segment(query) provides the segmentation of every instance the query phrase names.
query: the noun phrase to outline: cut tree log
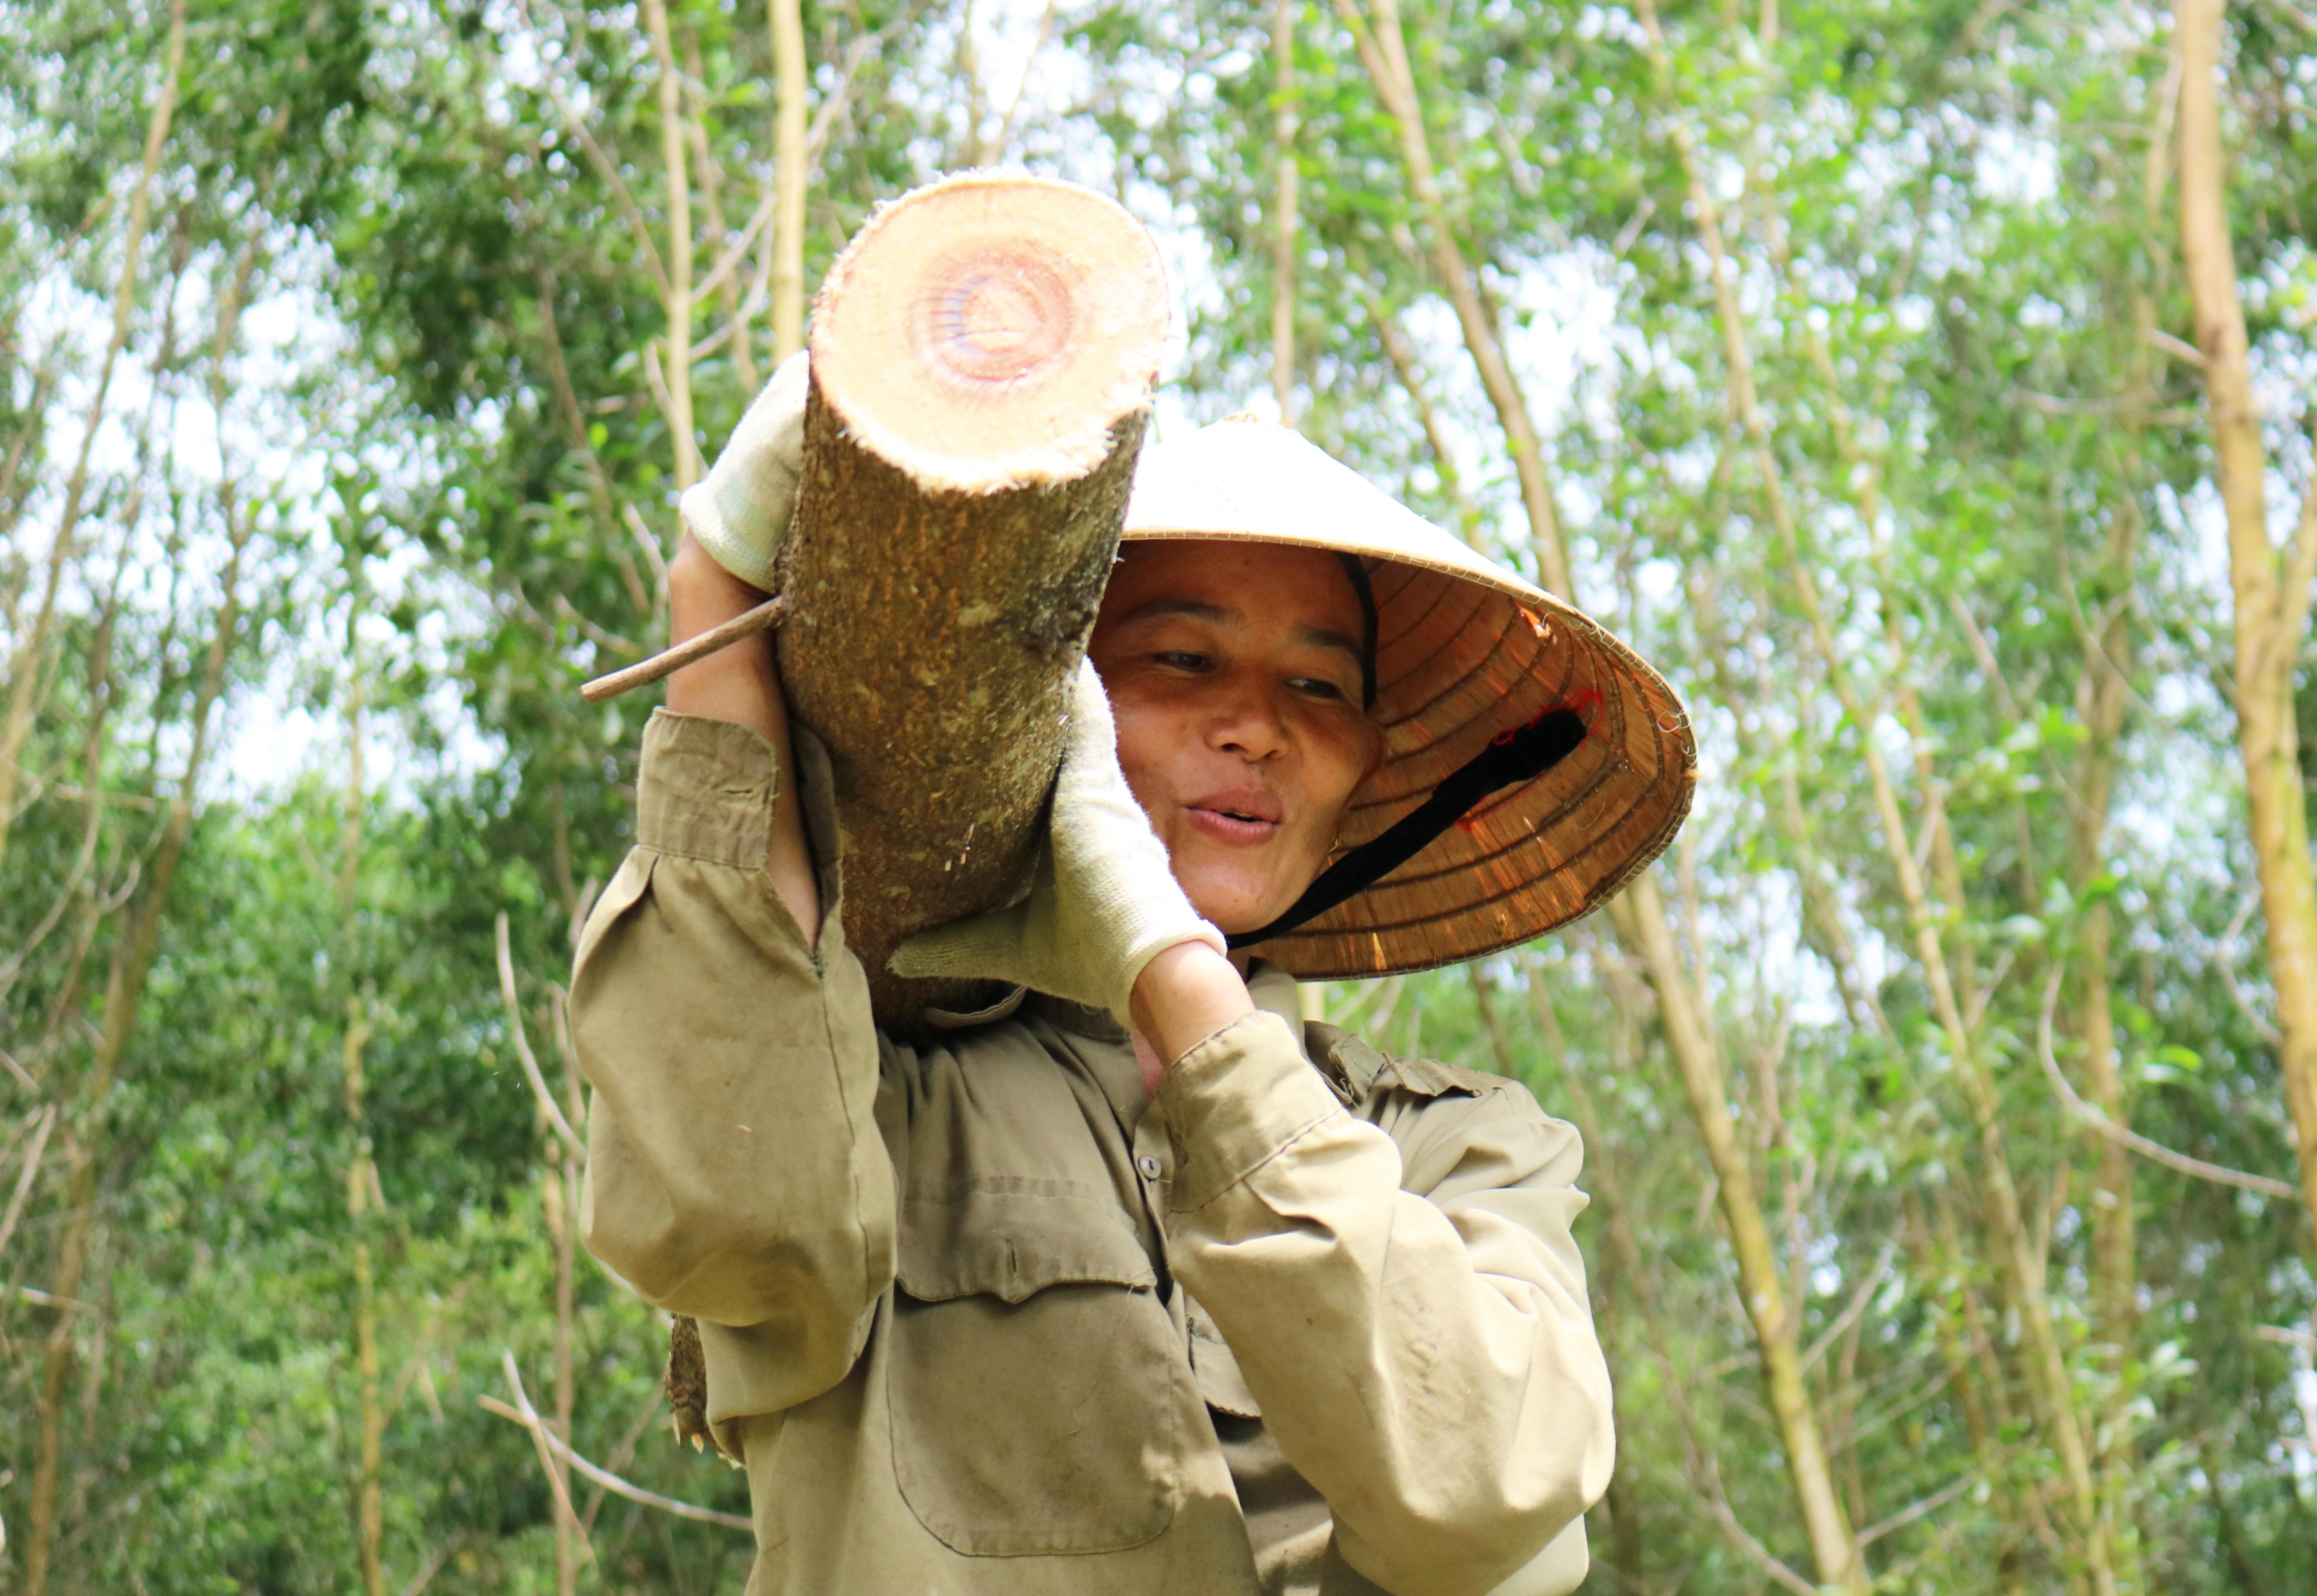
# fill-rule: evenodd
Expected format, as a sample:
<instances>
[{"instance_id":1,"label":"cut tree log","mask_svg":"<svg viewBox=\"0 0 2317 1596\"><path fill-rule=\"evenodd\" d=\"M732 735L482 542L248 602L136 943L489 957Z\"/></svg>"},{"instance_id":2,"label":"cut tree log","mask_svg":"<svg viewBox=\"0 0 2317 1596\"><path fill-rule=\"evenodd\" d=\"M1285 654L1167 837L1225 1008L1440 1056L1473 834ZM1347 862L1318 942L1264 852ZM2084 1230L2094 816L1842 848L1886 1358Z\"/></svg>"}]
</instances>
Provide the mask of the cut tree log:
<instances>
[{"instance_id":1,"label":"cut tree log","mask_svg":"<svg viewBox=\"0 0 2317 1596\"><path fill-rule=\"evenodd\" d=\"M891 950L910 932L997 906L1024 887L1061 749L1069 681L1083 655L1114 555L1168 322L1164 276L1153 241L1123 209L1091 191L1049 180L974 172L919 189L877 213L833 266L815 302L810 341L811 378L797 513L776 565L786 615L775 639L781 676L793 713L830 751L843 841L844 915L848 941L867 972L880 1023L916 1030L928 1006L954 1009L989 1001L971 988L900 980L884 968Z\"/></svg>"}]
</instances>

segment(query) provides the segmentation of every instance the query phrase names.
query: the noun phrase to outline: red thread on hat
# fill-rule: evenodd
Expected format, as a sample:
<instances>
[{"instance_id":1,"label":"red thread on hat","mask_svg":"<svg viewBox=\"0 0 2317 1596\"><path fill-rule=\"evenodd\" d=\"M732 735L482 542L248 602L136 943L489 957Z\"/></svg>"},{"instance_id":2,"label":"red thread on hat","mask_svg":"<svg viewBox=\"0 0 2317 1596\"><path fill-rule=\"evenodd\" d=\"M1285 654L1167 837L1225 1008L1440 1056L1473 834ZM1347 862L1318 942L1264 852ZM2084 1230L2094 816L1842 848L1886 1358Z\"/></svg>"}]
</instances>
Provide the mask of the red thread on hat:
<instances>
[{"instance_id":1,"label":"red thread on hat","mask_svg":"<svg viewBox=\"0 0 2317 1596\"><path fill-rule=\"evenodd\" d=\"M1568 700L1548 706L1525 725L1507 729L1490 739L1490 745L1501 747L1508 745L1517 736L1539 725L1549 716L1564 712L1575 712L1584 723L1588 738L1593 724L1593 713L1598 710L1604 700L1597 688L1588 688ZM1484 798L1454 823L1456 828L1468 836L1476 835L1479 822L1476 817L1490 799Z\"/></svg>"},{"instance_id":2,"label":"red thread on hat","mask_svg":"<svg viewBox=\"0 0 2317 1596\"><path fill-rule=\"evenodd\" d=\"M1569 700L1547 706L1528 722L1501 732L1491 739L1491 746L1502 746L1507 745L1521 733L1535 727L1548 716L1566 711L1578 713L1584 721L1589 735L1593 722L1588 712L1598 709L1604 700L1598 689L1589 688Z\"/></svg>"}]
</instances>

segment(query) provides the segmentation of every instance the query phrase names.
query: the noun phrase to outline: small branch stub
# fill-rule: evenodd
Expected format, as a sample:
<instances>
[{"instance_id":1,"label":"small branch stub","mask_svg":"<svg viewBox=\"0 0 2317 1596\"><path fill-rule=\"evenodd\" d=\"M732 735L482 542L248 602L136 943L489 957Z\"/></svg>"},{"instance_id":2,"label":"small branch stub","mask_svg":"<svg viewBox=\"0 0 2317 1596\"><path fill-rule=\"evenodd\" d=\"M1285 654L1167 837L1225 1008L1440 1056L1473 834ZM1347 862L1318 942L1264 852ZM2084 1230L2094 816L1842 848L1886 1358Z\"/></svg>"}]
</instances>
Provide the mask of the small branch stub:
<instances>
[{"instance_id":1,"label":"small branch stub","mask_svg":"<svg viewBox=\"0 0 2317 1596\"><path fill-rule=\"evenodd\" d=\"M747 638L778 626L787 611L786 601L778 595L736 617L636 664L587 682L580 691L587 702L599 702L660 680L680 669Z\"/></svg>"}]
</instances>

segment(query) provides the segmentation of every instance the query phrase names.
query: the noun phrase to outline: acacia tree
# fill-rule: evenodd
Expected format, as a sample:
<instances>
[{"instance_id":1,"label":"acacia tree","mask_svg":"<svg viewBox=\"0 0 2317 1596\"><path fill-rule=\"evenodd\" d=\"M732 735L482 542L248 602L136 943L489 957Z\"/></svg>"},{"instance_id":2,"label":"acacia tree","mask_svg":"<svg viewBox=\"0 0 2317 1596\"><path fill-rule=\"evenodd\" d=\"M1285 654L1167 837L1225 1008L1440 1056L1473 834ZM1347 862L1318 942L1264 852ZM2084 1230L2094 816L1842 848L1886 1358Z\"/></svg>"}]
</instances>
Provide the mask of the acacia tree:
<instances>
[{"instance_id":1,"label":"acacia tree","mask_svg":"<svg viewBox=\"0 0 2317 1596\"><path fill-rule=\"evenodd\" d=\"M2258 1563L2234 1492L2274 1503L2286 1475L2230 1470L2221 1491L2187 1498L2152 1460L2208 1412L2179 1376L2180 1338L2210 1342L2186 1312L2183 1237L2142 1235L2132 1210L2152 1198L2207 1216L2276 1186L2260 1114L2232 1126L2167 1085L2198 1066L2219 1102L2259 1075L2238 1028L2210 1022L2175 932L2210 912L2145 831L2111 828L2211 748L2193 712L2126 713L2200 674L2179 622L2193 597L2135 581L2140 547L2169 545L2196 463L2175 443L2179 390L2160 351L2181 310L2159 265L2170 94L2150 15L2088 48L2089 13L2010 19L1781 10L1534 25L1451 7L1408 6L1395 61L1382 10L1360 7L1302 69L1305 229L1333 263L1296 283L1304 325L1336 329L1305 356L1307 428L1548 583L1524 451L1471 325L1494 339L1512 391L1556 394L1532 418L1577 584L1683 682L1708 754L1695 847L1660 868L1657 966L1581 929L1538 963L1332 1000L1337 1018L1387 1017L1397 1046L1478 1048L1569 1106L1565 1055L1620 1083L1593 1086L1612 1332L1634 1515L1668 1493L1704 1506L1704 1531L1757 1570L1791 1534L1827 1576L1791 1475L1726 1467L1756 1443L1720 1427L1778 1424L1694 1373L1731 1361L1693 1337L1746 1311L1744 1288L1686 1302L1686 1271L1774 1279L1794 1305L1800 1372L1826 1443L1825 1489L1877 1562L1998 1569L2006 1589L2187 1578L2183 1535L2232 1530ZM1216 110L1106 108L1111 133L1203 218L1227 284L1276 279L1225 172L1262 170L1251 118L1271 85L1252 69L1270 14L1217 6L1202 25ZM1539 325L1561 317L1572 282L1615 293L1621 323L1567 400L1535 381ZM1262 370L1262 322L1230 307L1277 303L1225 292L1192 330L1196 378L1224 406ZM1694 1253L1670 1210L1729 1213L1732 1170L1753 1187L1771 1262L1744 1271L1727 1240ZM1663 1191L1666 1103L1728 1136L1686 1200ZM1696 1555L1629 1534L1624 1505L1602 1537L1626 1580ZM1662 1016L1682 985L1693 994L1695 1055L1724 1061L1697 1092ZM2056 189L2010 188L1999 147L2054 162ZM2277 1239L2224 1221L2231 1257L2259 1271ZM1820 996L1758 962L1791 935ZM1893 1422L1928 1427L1945 1443L1883 1452ZM1639 894L1610 915L1643 953ZM2271 1314L2291 1317L2303 1286L2288 1268ZM1542 982L1552 1002L1524 1010L1504 994ZM1893 1411L1878 1393L1912 1377L1922 1392ZM2089 1103L2055 1095L2076 1058ZM2145 663L2127 640L2140 625L2160 639Z\"/></svg>"},{"instance_id":2,"label":"acacia tree","mask_svg":"<svg viewBox=\"0 0 2317 1596\"><path fill-rule=\"evenodd\" d=\"M2177 12L2180 60L2179 114L2180 245L2209 400L2216 480L2226 519L2233 614L2233 697L2252 847L2257 865L2279 1037L2279 1069L2295 1124L2303 1188L2317 1250L2317 886L2297 744L2294 687L2317 582L2317 468L2299 495L2294 530L2280 549L2269 531L2269 477L2261 410L2253 392L2250 343L2239 295L2220 103L2225 87L2223 6L2215 0L2186 0Z\"/></svg>"}]
</instances>

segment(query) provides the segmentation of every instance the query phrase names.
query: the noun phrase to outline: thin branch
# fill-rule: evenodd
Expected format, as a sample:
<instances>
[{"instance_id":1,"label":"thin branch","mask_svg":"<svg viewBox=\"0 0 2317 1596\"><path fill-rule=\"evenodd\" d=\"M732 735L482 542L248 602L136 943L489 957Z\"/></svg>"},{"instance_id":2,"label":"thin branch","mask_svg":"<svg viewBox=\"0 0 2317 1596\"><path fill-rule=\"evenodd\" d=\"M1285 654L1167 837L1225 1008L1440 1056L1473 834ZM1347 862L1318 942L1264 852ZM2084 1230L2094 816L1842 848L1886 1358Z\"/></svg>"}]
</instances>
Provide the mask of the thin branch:
<instances>
[{"instance_id":1,"label":"thin branch","mask_svg":"<svg viewBox=\"0 0 2317 1596\"><path fill-rule=\"evenodd\" d=\"M1965 1369L1968 1361L1958 1361L1946 1366L1926 1380L1918 1389L1887 1407L1874 1412L1849 1424L1842 1440L1834 1449L1839 1451L1854 1448L1874 1432L1932 1400Z\"/></svg>"},{"instance_id":2,"label":"thin branch","mask_svg":"<svg viewBox=\"0 0 2317 1596\"><path fill-rule=\"evenodd\" d=\"M750 1519L660 1495L637 1485L585 1458L559 1439L526 1406L522 1412L485 1394L477 1399L482 1408L529 1428L542 1446L570 1465L575 1471L607 1490L636 1502L694 1520L753 1533L754 1526Z\"/></svg>"},{"instance_id":3,"label":"thin branch","mask_svg":"<svg viewBox=\"0 0 2317 1596\"><path fill-rule=\"evenodd\" d=\"M2102 1136L2148 1159L2198 1179L2288 1200L2302 1195L2287 1182L2218 1165L2171 1150L2115 1123L2098 1108L2084 1101L2069 1083L2056 1061L2053 1043L2053 1016L2063 969L2055 968L2047 985L2038 1027L2038 1049L2044 1071L2068 1110Z\"/></svg>"},{"instance_id":4,"label":"thin branch","mask_svg":"<svg viewBox=\"0 0 2317 1596\"><path fill-rule=\"evenodd\" d=\"M2196 411L2184 406L2152 408L2138 396L2122 396L2081 399L2049 395L2022 388L2013 391L2027 406L2045 415L2066 415L2116 416L2134 424L2152 427L2187 427L2200 418Z\"/></svg>"},{"instance_id":5,"label":"thin branch","mask_svg":"<svg viewBox=\"0 0 2317 1596\"><path fill-rule=\"evenodd\" d=\"M2283 1037L2277 1027L2257 1012L2242 986L2229 947L2242 932L2260 900L2258 889L2246 894L2230 924L2214 945L2214 961L2232 1005L2262 1040L2273 1047L2282 1046Z\"/></svg>"},{"instance_id":6,"label":"thin branch","mask_svg":"<svg viewBox=\"0 0 2317 1596\"><path fill-rule=\"evenodd\" d=\"M4 1048L0 1048L0 1063L26 1090L37 1094L40 1090L40 1083L9 1053Z\"/></svg>"},{"instance_id":7,"label":"thin branch","mask_svg":"<svg viewBox=\"0 0 2317 1596\"><path fill-rule=\"evenodd\" d=\"M578 139L586 155L612 192L635 235L658 291L664 301L669 297L668 280L649 224L616 167L588 130L582 115L558 86L550 81L545 87L572 135Z\"/></svg>"},{"instance_id":8,"label":"thin branch","mask_svg":"<svg viewBox=\"0 0 2317 1596\"><path fill-rule=\"evenodd\" d=\"M1801 1596L1820 1596L1820 1588L1809 1583L1771 1553L1739 1521L1722 1493L1717 1488L1709 1497L1709 1505L1727 1535L1777 1583Z\"/></svg>"},{"instance_id":9,"label":"thin branch","mask_svg":"<svg viewBox=\"0 0 2317 1596\"><path fill-rule=\"evenodd\" d=\"M65 1312L97 1312L95 1305L72 1297L45 1291L28 1286L17 1285L12 1288L22 1299L36 1306L49 1307Z\"/></svg>"},{"instance_id":10,"label":"thin branch","mask_svg":"<svg viewBox=\"0 0 2317 1596\"><path fill-rule=\"evenodd\" d=\"M906 10L876 31L859 36L849 45L840 65L836 85L816 114L808 131L804 164L809 168L819 162L832 134L836 121L848 108L851 89L860 68L912 13Z\"/></svg>"},{"instance_id":11,"label":"thin branch","mask_svg":"<svg viewBox=\"0 0 2317 1596\"><path fill-rule=\"evenodd\" d=\"M2140 328L2140 337L2153 347L2201 370L2206 368L2207 362L2203 353L2195 345L2154 327Z\"/></svg>"},{"instance_id":12,"label":"thin branch","mask_svg":"<svg viewBox=\"0 0 2317 1596\"><path fill-rule=\"evenodd\" d=\"M468 1531L461 1530L453 1535L426 1560L402 1590L401 1596L420 1596L443 1565L468 1539Z\"/></svg>"},{"instance_id":13,"label":"thin branch","mask_svg":"<svg viewBox=\"0 0 2317 1596\"><path fill-rule=\"evenodd\" d=\"M668 611L668 568L666 556L632 503L622 502L620 507L624 522L647 558L655 577L655 601L653 610L653 625L656 629Z\"/></svg>"},{"instance_id":14,"label":"thin branch","mask_svg":"<svg viewBox=\"0 0 2317 1596\"><path fill-rule=\"evenodd\" d=\"M511 957L507 916L502 910L496 918L497 958L501 992L515 1050L542 1116L570 1155L582 1166L587 1162L585 1143L577 1136L556 1102L529 1043L522 1018Z\"/></svg>"},{"instance_id":15,"label":"thin branch","mask_svg":"<svg viewBox=\"0 0 2317 1596\"><path fill-rule=\"evenodd\" d=\"M1605 1155L1593 1172L1612 1244L1624 1261L1642 1315L1647 1346L1660 1372L1692 1487L1702 1496L1731 1543L1756 1561L1772 1579L1798 1596L1820 1596L1817 1589L1778 1559L1745 1529L1728 1502L1715 1458L1703 1440L1685 1386L1667 1343L1651 1279L1627 1216L1628 1210L1613 1164ZM1578 1069L1563 1056L1558 1062L1586 1145L1606 1149L1598 1118ZM1531 963L1531 997L1541 1021L1551 1013L1549 1000L1534 979L1536 966ZM1547 1032L1558 1030L1556 1020Z\"/></svg>"},{"instance_id":16,"label":"thin branch","mask_svg":"<svg viewBox=\"0 0 2317 1596\"><path fill-rule=\"evenodd\" d=\"M588 1564L595 1563L591 1542L570 1500L561 1471L554 1466L554 1444L558 1440L550 1427L539 1417L525 1392L511 1350L502 1349L502 1368L516 1403L510 1415L530 1431L558 1507L578 1535L582 1556ZM487 1395L478 1399L487 1406L498 1406Z\"/></svg>"},{"instance_id":17,"label":"thin branch","mask_svg":"<svg viewBox=\"0 0 2317 1596\"><path fill-rule=\"evenodd\" d=\"M1875 1292L1891 1274L1897 1242L1895 1237L1884 1243L1874 1269L1855 1292L1842 1312L1821 1333L1802 1357L1800 1370L1806 1373L1819 1361L1828 1349L1865 1310Z\"/></svg>"},{"instance_id":18,"label":"thin branch","mask_svg":"<svg viewBox=\"0 0 2317 1596\"><path fill-rule=\"evenodd\" d=\"M646 652L645 646L598 625L576 608L559 591L552 602L557 612L578 629L584 636L599 647L610 652L627 655L631 657L640 655Z\"/></svg>"},{"instance_id":19,"label":"thin branch","mask_svg":"<svg viewBox=\"0 0 2317 1596\"><path fill-rule=\"evenodd\" d=\"M1017 118L1038 59L1051 37L1057 9L1055 0L1047 0L1033 43L995 137L982 147L983 165L992 164L1002 157L1012 138Z\"/></svg>"},{"instance_id":20,"label":"thin branch","mask_svg":"<svg viewBox=\"0 0 2317 1596\"><path fill-rule=\"evenodd\" d=\"M640 1411L628 1431L614 1448L605 1466L606 1472L616 1476L631 1462L638 1443L649 1427L665 1398L664 1389L656 1385L650 1388L649 1401ZM597 1482L583 1518L583 1523L591 1529L600 1510L607 1497L607 1487Z\"/></svg>"},{"instance_id":21,"label":"thin branch","mask_svg":"<svg viewBox=\"0 0 2317 1596\"><path fill-rule=\"evenodd\" d=\"M774 211L774 195L767 194L756 210L738 237L720 257L709 273L694 285L692 294L693 305L698 307L720 288L762 230L771 220Z\"/></svg>"},{"instance_id":22,"label":"thin branch","mask_svg":"<svg viewBox=\"0 0 2317 1596\"><path fill-rule=\"evenodd\" d=\"M1972 1473L1960 1477L1937 1492L1859 1532L1858 1542L1862 1547L1931 1513L1959 1498L1981 1480L1979 1474Z\"/></svg>"},{"instance_id":23,"label":"thin branch","mask_svg":"<svg viewBox=\"0 0 2317 1596\"><path fill-rule=\"evenodd\" d=\"M2022 718L2021 707L1994 651L1963 594L1951 588L1946 593L1946 606L1961 625L1973 657L1999 700L2007 720L2015 724Z\"/></svg>"},{"instance_id":24,"label":"thin branch","mask_svg":"<svg viewBox=\"0 0 2317 1596\"><path fill-rule=\"evenodd\" d=\"M2308 631L2313 586L2317 586L2317 465L2313 465L2311 478L2303 495L2299 518L2285 555L2286 572L2278 601L2279 620L2273 645L2285 650L2288 660L2297 653ZM2289 693L2291 664L2284 664L2288 677L2283 687Z\"/></svg>"},{"instance_id":25,"label":"thin branch","mask_svg":"<svg viewBox=\"0 0 2317 1596\"><path fill-rule=\"evenodd\" d=\"M39 1123L24 1155L24 1163L4 1216L0 1217L0 1253L4 1253L21 1217L31 1190L41 1164L46 1145L56 1119L56 1105L50 1104L39 1110Z\"/></svg>"}]
</instances>

